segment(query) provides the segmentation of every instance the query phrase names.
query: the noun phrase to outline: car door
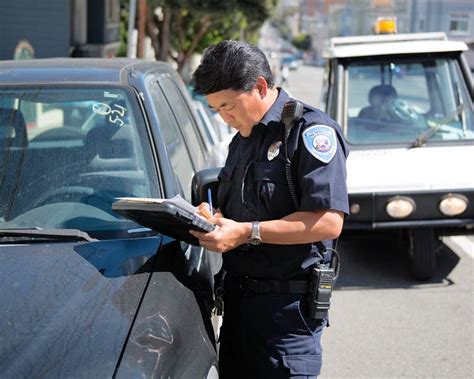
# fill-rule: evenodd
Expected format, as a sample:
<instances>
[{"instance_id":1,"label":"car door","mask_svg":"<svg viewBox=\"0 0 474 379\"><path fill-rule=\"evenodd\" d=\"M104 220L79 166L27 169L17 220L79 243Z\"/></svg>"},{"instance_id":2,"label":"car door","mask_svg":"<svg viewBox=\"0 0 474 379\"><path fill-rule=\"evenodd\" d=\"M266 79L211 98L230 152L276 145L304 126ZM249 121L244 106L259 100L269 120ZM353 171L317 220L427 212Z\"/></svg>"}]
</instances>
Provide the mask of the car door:
<instances>
[{"instance_id":1,"label":"car door","mask_svg":"<svg viewBox=\"0 0 474 379\"><path fill-rule=\"evenodd\" d=\"M186 144L186 135L176 116L183 108L175 108L179 104L184 107L182 99L179 103L180 95L176 91L176 87L171 81L173 77L166 75L158 81L154 81L150 87L150 93L160 124L160 131L168 153L169 160L171 164L182 195L187 201L191 202L191 182L195 173L204 163L204 154L200 147L199 143L193 135L193 121L185 116L180 117L188 131L189 138L195 138ZM219 271L221 264L221 256L203 249L202 247L189 245L180 241L181 248L186 258L186 269L191 276L206 278L200 283L213 283L213 276ZM198 298L204 301L200 304L201 309L207 308L206 313L210 313L211 299L202 295ZM205 319L206 327L213 328L207 323ZM190 146L194 141L192 151ZM162 86L163 81L168 84ZM204 289L208 291L213 289Z\"/></svg>"}]
</instances>

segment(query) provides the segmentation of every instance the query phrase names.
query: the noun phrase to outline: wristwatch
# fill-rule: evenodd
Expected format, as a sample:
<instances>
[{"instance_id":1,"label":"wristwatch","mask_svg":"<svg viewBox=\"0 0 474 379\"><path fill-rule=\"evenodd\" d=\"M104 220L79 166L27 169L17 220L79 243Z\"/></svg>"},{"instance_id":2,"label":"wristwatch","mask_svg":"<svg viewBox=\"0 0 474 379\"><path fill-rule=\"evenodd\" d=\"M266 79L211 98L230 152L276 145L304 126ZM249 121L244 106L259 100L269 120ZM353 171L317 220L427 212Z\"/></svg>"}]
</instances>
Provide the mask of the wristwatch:
<instances>
[{"instance_id":1,"label":"wristwatch","mask_svg":"<svg viewBox=\"0 0 474 379\"><path fill-rule=\"evenodd\" d=\"M260 233L260 225L259 221L254 221L252 222L251 233L248 240L248 242L252 245L258 245L263 242L262 241Z\"/></svg>"}]
</instances>

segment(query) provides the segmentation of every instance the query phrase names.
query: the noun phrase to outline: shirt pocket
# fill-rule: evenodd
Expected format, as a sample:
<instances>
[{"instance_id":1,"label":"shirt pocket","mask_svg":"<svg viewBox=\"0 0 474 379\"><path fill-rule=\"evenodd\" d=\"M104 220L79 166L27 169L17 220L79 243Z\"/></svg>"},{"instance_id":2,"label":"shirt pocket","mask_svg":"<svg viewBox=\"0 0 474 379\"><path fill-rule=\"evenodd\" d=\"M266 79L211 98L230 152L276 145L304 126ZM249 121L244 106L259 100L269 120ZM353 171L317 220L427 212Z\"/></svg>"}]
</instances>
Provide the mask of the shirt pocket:
<instances>
[{"instance_id":1,"label":"shirt pocket","mask_svg":"<svg viewBox=\"0 0 474 379\"><path fill-rule=\"evenodd\" d=\"M295 211L287 181L284 161L278 159L267 162L255 162L253 173L254 186L257 192L259 207L259 215L261 215L261 219L279 219Z\"/></svg>"}]
</instances>

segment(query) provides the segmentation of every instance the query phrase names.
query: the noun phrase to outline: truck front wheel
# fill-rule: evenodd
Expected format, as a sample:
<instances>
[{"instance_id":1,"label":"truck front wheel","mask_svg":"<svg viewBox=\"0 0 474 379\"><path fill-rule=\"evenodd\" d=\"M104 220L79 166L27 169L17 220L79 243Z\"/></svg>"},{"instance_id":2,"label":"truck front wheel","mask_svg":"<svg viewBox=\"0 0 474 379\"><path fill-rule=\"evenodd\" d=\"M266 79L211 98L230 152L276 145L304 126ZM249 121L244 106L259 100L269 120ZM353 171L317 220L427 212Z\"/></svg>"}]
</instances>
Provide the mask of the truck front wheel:
<instances>
[{"instance_id":1,"label":"truck front wheel","mask_svg":"<svg viewBox=\"0 0 474 379\"><path fill-rule=\"evenodd\" d=\"M433 276L436 265L436 243L434 230L431 228L421 228L417 229L409 230L409 235L410 243L409 248L410 270L413 277L419 280L428 280Z\"/></svg>"}]
</instances>

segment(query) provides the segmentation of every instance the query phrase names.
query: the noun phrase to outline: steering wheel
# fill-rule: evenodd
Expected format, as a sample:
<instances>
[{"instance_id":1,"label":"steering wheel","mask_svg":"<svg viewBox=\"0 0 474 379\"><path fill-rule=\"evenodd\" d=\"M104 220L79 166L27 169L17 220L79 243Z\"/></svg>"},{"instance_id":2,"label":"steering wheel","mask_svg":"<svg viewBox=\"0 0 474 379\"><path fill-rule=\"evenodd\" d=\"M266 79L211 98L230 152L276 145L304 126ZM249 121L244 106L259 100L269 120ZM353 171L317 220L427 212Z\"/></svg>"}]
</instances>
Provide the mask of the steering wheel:
<instances>
[{"instance_id":1,"label":"steering wheel","mask_svg":"<svg viewBox=\"0 0 474 379\"><path fill-rule=\"evenodd\" d=\"M392 98L387 100L383 106L384 110L389 117L391 119L395 121L407 122L411 122L418 119L418 113L412 109L406 101L398 98Z\"/></svg>"},{"instance_id":2,"label":"steering wheel","mask_svg":"<svg viewBox=\"0 0 474 379\"><path fill-rule=\"evenodd\" d=\"M47 191L34 201L30 208L37 208L48 204L62 202L72 202L83 203L95 206L111 214L116 215L112 212L110 204L116 200L116 197L110 193L105 191L99 191L95 192L92 188L80 186L69 186L67 187L53 188ZM98 206L93 204L98 201L105 206ZM88 201L84 201L86 198ZM94 201L90 201L90 200L94 199Z\"/></svg>"}]
</instances>

